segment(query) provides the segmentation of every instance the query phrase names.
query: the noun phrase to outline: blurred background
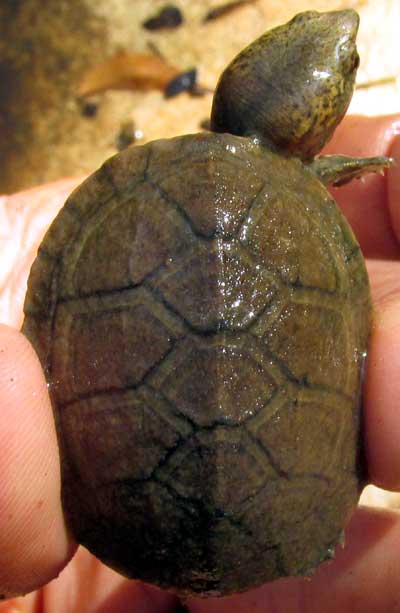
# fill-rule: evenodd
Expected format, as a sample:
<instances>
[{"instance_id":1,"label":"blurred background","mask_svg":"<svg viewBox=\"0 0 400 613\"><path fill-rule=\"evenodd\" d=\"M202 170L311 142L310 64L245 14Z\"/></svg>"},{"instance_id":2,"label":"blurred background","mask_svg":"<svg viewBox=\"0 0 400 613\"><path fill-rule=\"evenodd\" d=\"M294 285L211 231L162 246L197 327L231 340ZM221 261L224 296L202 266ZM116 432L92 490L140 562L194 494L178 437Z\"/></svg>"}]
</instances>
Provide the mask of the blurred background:
<instances>
[{"instance_id":1,"label":"blurred background","mask_svg":"<svg viewBox=\"0 0 400 613\"><path fill-rule=\"evenodd\" d=\"M202 0L52 0L0 0L0 194L10 193L66 177L80 176L94 170L109 156L126 147L156 139L207 129L213 91L220 73L237 52L263 32L290 19L298 12L305 10L331 10L352 7L358 11L361 18L358 45L361 61L350 112L372 115L400 112L400 0L285 0ZM400 506L400 495L368 487L363 495L362 502L386 506Z\"/></svg>"},{"instance_id":2,"label":"blurred background","mask_svg":"<svg viewBox=\"0 0 400 613\"><path fill-rule=\"evenodd\" d=\"M361 61L351 112L367 114L384 114L400 111L400 90L397 78L400 73L400 0L285 0L248 0L233 2L226 0L60 0L1 0L0 6L0 193L9 193L63 177L76 176L93 171L108 157L125 146L158 138L198 131L207 127L213 89L222 70L238 51L266 30L290 19L295 13L305 10L328 10L351 7L359 11L361 22L358 43Z\"/></svg>"}]
</instances>

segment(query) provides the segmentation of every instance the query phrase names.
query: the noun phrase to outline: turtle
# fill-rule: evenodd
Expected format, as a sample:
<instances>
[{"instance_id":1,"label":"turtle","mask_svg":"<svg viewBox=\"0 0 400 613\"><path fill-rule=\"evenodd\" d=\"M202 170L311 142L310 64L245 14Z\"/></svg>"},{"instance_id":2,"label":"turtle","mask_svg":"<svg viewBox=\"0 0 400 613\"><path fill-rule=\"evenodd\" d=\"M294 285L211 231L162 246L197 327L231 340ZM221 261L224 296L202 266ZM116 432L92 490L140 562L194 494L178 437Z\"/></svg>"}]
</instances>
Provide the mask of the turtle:
<instances>
[{"instance_id":1,"label":"turtle","mask_svg":"<svg viewBox=\"0 0 400 613\"><path fill-rule=\"evenodd\" d=\"M325 560L332 558L366 481L361 432L361 386L372 316L368 276L359 243L326 187L390 166L391 160L383 157L361 159L319 154L349 107L359 60L355 42L359 18L353 9L325 12L308 11L269 31L243 50L222 73L215 92L211 113L211 131L180 136L131 147L109 159L71 194L41 243L29 277L23 331L35 348L45 371L54 412L61 457L63 510L73 537L106 564L125 575L183 595L224 595L244 591L283 576L308 576Z\"/></svg>"}]
</instances>

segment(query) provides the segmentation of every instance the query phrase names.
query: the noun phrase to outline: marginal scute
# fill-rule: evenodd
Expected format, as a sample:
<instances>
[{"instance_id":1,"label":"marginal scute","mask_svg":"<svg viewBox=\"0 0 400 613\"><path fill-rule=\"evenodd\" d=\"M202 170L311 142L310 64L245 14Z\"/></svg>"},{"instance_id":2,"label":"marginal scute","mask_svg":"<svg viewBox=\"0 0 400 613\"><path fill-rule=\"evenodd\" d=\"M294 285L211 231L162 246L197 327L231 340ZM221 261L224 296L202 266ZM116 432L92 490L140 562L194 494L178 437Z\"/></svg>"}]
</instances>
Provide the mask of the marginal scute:
<instances>
[{"instance_id":1,"label":"marginal scute","mask_svg":"<svg viewBox=\"0 0 400 613\"><path fill-rule=\"evenodd\" d=\"M260 492L258 497L250 501L242 515L242 521L250 528L255 524L260 526L259 536L261 544L267 547L276 544L279 554L279 569L282 574L295 575L306 575L317 566L328 550L336 544L337 538L334 527L337 515L341 514L341 521L345 522L353 506L352 491L355 484L351 478L347 479L338 478L330 482L318 475L305 475L307 476L290 479L273 480ZM324 545L319 554L310 547L303 533L314 536ZM337 495L341 497L341 508L337 509L334 502ZM277 535L283 535L278 542Z\"/></svg>"},{"instance_id":2,"label":"marginal scute","mask_svg":"<svg viewBox=\"0 0 400 613\"><path fill-rule=\"evenodd\" d=\"M79 187L74 190L57 216L57 223L51 225L45 237L49 236L49 242L46 238L46 247L51 254L56 256L60 256L83 223L87 223L91 215L104 205L115 193L114 187L105 173L100 169L83 182Z\"/></svg>"},{"instance_id":3,"label":"marginal scute","mask_svg":"<svg viewBox=\"0 0 400 613\"><path fill-rule=\"evenodd\" d=\"M40 248L36 259L31 268L30 275L30 279L32 284L37 287L37 291L28 295L25 301L24 307L25 313L33 316L45 318L49 317L51 308L54 301L54 292L56 289L54 286L59 270L59 261L42 248Z\"/></svg>"},{"instance_id":4,"label":"marginal scute","mask_svg":"<svg viewBox=\"0 0 400 613\"><path fill-rule=\"evenodd\" d=\"M130 147L110 158L105 162L99 172L111 183L113 190L117 192L130 193L134 192L136 188L145 178L151 152L151 146L149 145L144 152L140 147Z\"/></svg>"}]
</instances>

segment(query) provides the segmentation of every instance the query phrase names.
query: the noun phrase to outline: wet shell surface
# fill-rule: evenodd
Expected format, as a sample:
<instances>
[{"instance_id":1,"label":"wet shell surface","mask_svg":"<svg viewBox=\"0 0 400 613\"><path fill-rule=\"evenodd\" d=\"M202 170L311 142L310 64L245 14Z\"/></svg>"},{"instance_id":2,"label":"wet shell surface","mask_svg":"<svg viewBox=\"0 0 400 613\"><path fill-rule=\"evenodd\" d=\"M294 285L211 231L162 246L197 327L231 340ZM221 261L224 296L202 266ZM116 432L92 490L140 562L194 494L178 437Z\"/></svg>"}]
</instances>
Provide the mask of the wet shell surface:
<instances>
[{"instance_id":1,"label":"wet shell surface","mask_svg":"<svg viewBox=\"0 0 400 613\"><path fill-rule=\"evenodd\" d=\"M370 325L369 283L359 246L338 208L316 175L299 160L285 158L244 137L205 133L156 142L124 151L111 159L73 193L45 237L32 270L25 307L24 331L39 353L49 383L62 457L63 503L67 521L76 539L120 573L184 593L223 594L241 591L282 576L310 574L321 561L332 556L359 495L362 481L360 439L360 381Z\"/></svg>"}]
</instances>

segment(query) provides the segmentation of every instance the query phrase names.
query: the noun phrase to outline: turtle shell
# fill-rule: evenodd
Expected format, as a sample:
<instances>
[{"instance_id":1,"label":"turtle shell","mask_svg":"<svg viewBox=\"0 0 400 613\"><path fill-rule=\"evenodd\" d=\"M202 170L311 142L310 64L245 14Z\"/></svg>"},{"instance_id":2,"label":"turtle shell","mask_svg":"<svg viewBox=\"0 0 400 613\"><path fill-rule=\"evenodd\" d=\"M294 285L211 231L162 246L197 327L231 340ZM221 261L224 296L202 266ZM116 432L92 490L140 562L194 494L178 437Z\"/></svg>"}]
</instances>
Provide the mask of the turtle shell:
<instances>
[{"instance_id":1,"label":"turtle shell","mask_svg":"<svg viewBox=\"0 0 400 613\"><path fill-rule=\"evenodd\" d=\"M109 565L126 575L184 593L228 594L283 576L309 574L322 560L331 557L360 493L360 379L371 320L368 279L360 249L340 210L312 171L298 160L285 159L248 139L224 134L196 134L134 147L110 159L73 193L44 238L30 276L23 330L38 351L48 379L57 427L62 461L62 497L67 521L76 539Z\"/></svg>"}]
</instances>

